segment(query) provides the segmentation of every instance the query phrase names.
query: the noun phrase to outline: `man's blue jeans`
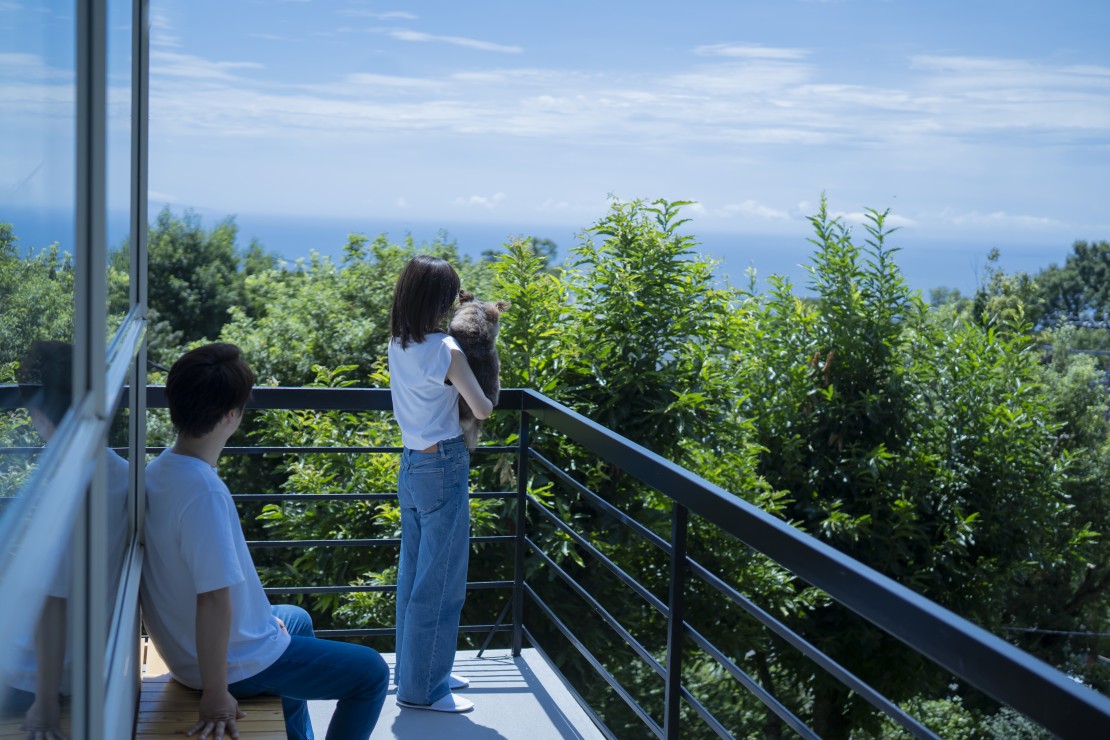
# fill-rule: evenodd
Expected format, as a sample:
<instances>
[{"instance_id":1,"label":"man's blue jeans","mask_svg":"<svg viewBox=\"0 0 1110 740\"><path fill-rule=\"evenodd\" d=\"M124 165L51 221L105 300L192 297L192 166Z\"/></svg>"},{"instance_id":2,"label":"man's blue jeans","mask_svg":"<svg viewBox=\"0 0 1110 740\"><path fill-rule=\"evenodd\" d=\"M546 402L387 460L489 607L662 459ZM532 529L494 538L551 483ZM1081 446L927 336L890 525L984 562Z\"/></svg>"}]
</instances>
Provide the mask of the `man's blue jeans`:
<instances>
[{"instance_id":1,"label":"man's blue jeans","mask_svg":"<svg viewBox=\"0 0 1110 740\"><path fill-rule=\"evenodd\" d=\"M395 677L398 700L416 704L430 704L450 693L448 681L455 654L461 610L465 599L470 527L468 491L469 452L461 436L438 443L435 451L428 453L405 449L402 455L398 486L402 531L397 590L397 639Z\"/></svg>"},{"instance_id":2,"label":"man's blue jeans","mask_svg":"<svg viewBox=\"0 0 1110 740\"><path fill-rule=\"evenodd\" d=\"M273 614L284 622L291 637L290 645L276 662L256 675L229 685L232 696L243 698L264 694L281 696L288 738L292 740L312 740L313 736L306 700L337 699L338 703L327 732L327 740L365 740L369 737L381 711L388 688L389 674L388 666L377 652L367 647L315 638L310 617L302 608L286 605L272 606Z\"/></svg>"}]
</instances>

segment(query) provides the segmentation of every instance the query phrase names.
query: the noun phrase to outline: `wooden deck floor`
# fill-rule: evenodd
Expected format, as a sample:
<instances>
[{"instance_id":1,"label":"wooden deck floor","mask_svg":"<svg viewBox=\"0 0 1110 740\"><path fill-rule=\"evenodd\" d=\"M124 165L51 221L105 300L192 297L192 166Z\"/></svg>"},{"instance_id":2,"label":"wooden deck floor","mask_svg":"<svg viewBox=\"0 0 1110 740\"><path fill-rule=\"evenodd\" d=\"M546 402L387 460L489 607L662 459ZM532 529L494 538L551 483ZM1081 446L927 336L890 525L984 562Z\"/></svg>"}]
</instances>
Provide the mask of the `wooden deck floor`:
<instances>
[{"instance_id":1,"label":"wooden deck floor","mask_svg":"<svg viewBox=\"0 0 1110 740\"><path fill-rule=\"evenodd\" d=\"M197 720L200 693L173 681L165 664L150 644L144 646L144 669L135 737L144 740L181 740L184 734ZM286 736L280 701L277 697L256 697L238 702L247 716L237 721L241 740L285 740Z\"/></svg>"}]
</instances>

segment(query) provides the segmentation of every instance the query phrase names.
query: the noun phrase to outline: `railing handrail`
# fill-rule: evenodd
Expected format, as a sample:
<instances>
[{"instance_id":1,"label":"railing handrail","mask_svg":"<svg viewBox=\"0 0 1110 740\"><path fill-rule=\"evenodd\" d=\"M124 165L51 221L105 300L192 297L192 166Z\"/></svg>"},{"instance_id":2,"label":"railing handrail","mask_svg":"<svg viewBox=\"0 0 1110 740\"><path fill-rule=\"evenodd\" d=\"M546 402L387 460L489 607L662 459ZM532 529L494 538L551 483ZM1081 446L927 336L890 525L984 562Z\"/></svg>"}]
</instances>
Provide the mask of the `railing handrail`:
<instances>
[{"instance_id":1,"label":"railing handrail","mask_svg":"<svg viewBox=\"0 0 1110 740\"><path fill-rule=\"evenodd\" d=\"M982 628L735 495L541 394L525 389L523 406L529 413L680 504L766 556L918 652L1000 702L1017 709L1052 731L1067 736L1080 735L1098 726L1110 728L1110 699Z\"/></svg>"},{"instance_id":2,"label":"railing handrail","mask_svg":"<svg viewBox=\"0 0 1110 740\"><path fill-rule=\"evenodd\" d=\"M532 390L504 389L497 409L521 411L576 441L598 457L618 467L764 555L930 660L1002 703L1014 707L1053 732L1065 736L1081 735L1099 727L1110 727L1110 700L1011 644L754 505L545 396ZM389 389L256 387L249 406L254 408L370 411L391 411L392 401ZM18 405L18 392L15 386L0 386L0 408ZM165 406L163 387L148 386L148 407Z\"/></svg>"}]
</instances>

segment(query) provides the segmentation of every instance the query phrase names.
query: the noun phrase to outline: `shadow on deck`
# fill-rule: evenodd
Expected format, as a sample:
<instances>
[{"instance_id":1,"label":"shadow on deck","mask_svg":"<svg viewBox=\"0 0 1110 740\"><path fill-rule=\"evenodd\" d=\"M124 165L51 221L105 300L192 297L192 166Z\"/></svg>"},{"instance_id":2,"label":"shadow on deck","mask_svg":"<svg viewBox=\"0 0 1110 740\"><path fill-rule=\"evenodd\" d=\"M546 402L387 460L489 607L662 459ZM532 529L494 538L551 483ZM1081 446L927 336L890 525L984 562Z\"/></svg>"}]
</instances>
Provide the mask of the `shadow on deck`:
<instances>
[{"instance_id":1,"label":"shadow on deck","mask_svg":"<svg viewBox=\"0 0 1110 740\"><path fill-rule=\"evenodd\" d=\"M564 686L560 678L535 650L525 648L517 659L507 650L486 650L482 658L477 658L477 651L459 651L452 671L468 678L471 686L460 693L475 703L473 712L456 715L400 708L396 704L395 689L391 686L382 713L371 739L421 740L425 738L450 738L454 740L590 740L604 737ZM335 701L312 701L309 706L316 737L324 737L335 705ZM393 673L395 654L382 654Z\"/></svg>"}]
</instances>

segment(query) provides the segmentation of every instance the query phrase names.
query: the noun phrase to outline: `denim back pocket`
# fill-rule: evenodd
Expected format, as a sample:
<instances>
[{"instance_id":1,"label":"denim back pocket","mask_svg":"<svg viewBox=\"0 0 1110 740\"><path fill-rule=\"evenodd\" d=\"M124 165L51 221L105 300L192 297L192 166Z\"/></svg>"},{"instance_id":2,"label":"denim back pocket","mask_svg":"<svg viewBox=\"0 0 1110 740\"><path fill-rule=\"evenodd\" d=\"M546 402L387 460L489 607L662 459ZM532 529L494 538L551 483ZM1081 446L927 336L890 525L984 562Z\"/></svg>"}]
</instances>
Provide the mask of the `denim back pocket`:
<instances>
[{"instance_id":1,"label":"denim back pocket","mask_svg":"<svg viewBox=\"0 0 1110 740\"><path fill-rule=\"evenodd\" d=\"M410 458L409 464L404 472L409 493L418 512L425 514L431 513L442 507L447 500L449 480L446 469L451 463L450 459L435 453L417 453Z\"/></svg>"}]
</instances>

